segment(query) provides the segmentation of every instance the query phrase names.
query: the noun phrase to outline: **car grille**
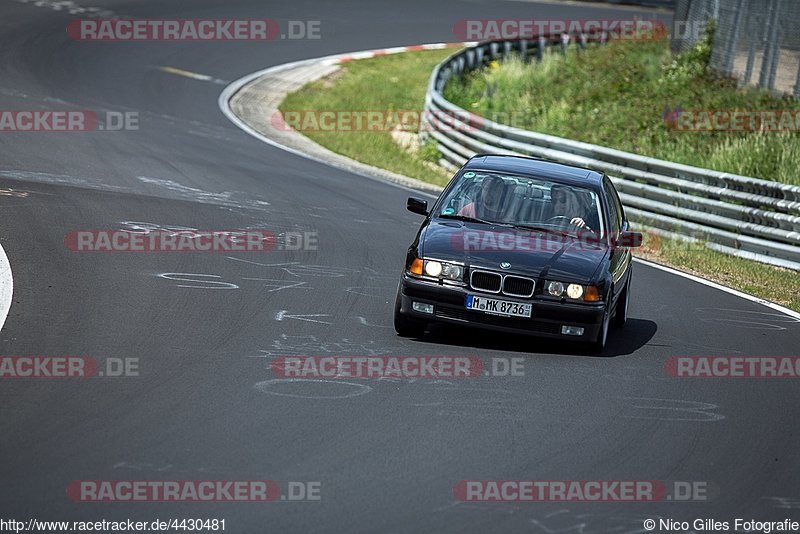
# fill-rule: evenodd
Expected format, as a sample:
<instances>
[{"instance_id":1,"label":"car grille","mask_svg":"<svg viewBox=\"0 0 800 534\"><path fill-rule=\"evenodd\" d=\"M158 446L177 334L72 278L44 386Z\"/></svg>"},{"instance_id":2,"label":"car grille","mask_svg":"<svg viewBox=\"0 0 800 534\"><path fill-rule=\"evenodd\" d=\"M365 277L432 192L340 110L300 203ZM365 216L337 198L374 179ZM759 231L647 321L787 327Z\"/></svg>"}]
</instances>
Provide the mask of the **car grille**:
<instances>
[{"instance_id":1,"label":"car grille","mask_svg":"<svg viewBox=\"0 0 800 534\"><path fill-rule=\"evenodd\" d=\"M440 305L436 305L434 315L442 318L512 328L538 333L557 334L560 332L560 324L534 320L530 319L497 316L471 311L465 308Z\"/></svg>"},{"instance_id":2,"label":"car grille","mask_svg":"<svg viewBox=\"0 0 800 534\"><path fill-rule=\"evenodd\" d=\"M528 298L532 296L534 292L535 283L534 279L512 275L505 275L493 272L478 270L471 271L470 282L471 288L480 291L495 293L502 293L509 296Z\"/></svg>"},{"instance_id":3,"label":"car grille","mask_svg":"<svg viewBox=\"0 0 800 534\"><path fill-rule=\"evenodd\" d=\"M471 275L471 280L470 280L472 288L478 290L496 293L500 292L502 281L501 275L494 273L483 271L473 271Z\"/></svg>"},{"instance_id":4,"label":"car grille","mask_svg":"<svg viewBox=\"0 0 800 534\"><path fill-rule=\"evenodd\" d=\"M502 292L507 295L522 297L529 297L533 295L534 289L534 280L527 278L508 275L504 277L502 287Z\"/></svg>"}]
</instances>

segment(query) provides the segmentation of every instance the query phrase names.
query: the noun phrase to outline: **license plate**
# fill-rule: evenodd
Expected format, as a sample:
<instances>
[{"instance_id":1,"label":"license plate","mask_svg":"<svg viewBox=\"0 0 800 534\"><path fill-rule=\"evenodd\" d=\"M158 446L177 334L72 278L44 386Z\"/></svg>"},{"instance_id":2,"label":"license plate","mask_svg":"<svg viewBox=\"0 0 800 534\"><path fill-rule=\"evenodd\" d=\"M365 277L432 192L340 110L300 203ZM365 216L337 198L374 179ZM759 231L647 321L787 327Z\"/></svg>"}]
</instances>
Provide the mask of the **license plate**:
<instances>
[{"instance_id":1,"label":"license plate","mask_svg":"<svg viewBox=\"0 0 800 534\"><path fill-rule=\"evenodd\" d=\"M467 295L466 304L466 308L472 310L481 311L489 314L513 317L520 317L529 318L532 314L532 304L528 303L521 303L486 297L474 295Z\"/></svg>"}]
</instances>

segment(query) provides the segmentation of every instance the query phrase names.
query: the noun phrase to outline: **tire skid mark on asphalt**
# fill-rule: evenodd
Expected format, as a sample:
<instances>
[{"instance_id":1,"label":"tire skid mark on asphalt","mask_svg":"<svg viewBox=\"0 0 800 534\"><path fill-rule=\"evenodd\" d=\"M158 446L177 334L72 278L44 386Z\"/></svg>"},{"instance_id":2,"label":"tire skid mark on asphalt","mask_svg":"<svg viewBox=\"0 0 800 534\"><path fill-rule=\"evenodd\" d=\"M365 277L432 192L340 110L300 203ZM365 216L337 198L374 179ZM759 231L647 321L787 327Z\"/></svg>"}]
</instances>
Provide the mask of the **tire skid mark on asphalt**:
<instances>
[{"instance_id":1,"label":"tire skid mark on asphalt","mask_svg":"<svg viewBox=\"0 0 800 534\"><path fill-rule=\"evenodd\" d=\"M786 497L766 496L761 498L761 500L774 501L772 508L781 509L785 509L800 510L800 497Z\"/></svg>"},{"instance_id":2,"label":"tire skid mark on asphalt","mask_svg":"<svg viewBox=\"0 0 800 534\"><path fill-rule=\"evenodd\" d=\"M288 379L273 379L255 383L254 388L260 392L276 396L314 400L330 400L351 398L363 395L369 393L373 390L372 387L362 384L351 382L342 381L337 379L332 380L320 379L290 378ZM323 395L311 393L302 393L303 386L308 387L310 384L312 388L320 384L324 384L327 386L337 386L329 389L341 389L341 386L349 386L351 390L344 393ZM289 392L274 390L273 387L277 385L286 385L288 384L301 385L298 392Z\"/></svg>"},{"instance_id":3,"label":"tire skid mark on asphalt","mask_svg":"<svg viewBox=\"0 0 800 534\"><path fill-rule=\"evenodd\" d=\"M383 356L391 354L392 350L384 345L380 345L373 341L363 342L355 342L346 337L336 341L320 341L316 336L309 334L295 336L293 335L281 334L281 338L273 340L271 348L259 350L260 354L249 356L251 358L267 358L291 355L350 355Z\"/></svg>"},{"instance_id":4,"label":"tire skid mark on asphalt","mask_svg":"<svg viewBox=\"0 0 800 534\"><path fill-rule=\"evenodd\" d=\"M627 415L623 413L619 416L626 418L645 419L664 421L709 422L724 420L724 415L712 412L720 407L716 404L697 401L692 401L677 399L621 396L616 398L625 401L637 401L625 406L625 408L653 412L648 414ZM673 416L660 415L664 412L686 414ZM644 401L643 405L638 403Z\"/></svg>"},{"instance_id":5,"label":"tire skid mark on asphalt","mask_svg":"<svg viewBox=\"0 0 800 534\"><path fill-rule=\"evenodd\" d=\"M89 189L114 192L132 192L130 188L106 184L96 181L73 175L11 169L0 170L0 178L6 178L14 180L26 181L86 188Z\"/></svg>"},{"instance_id":6,"label":"tire skid mark on asphalt","mask_svg":"<svg viewBox=\"0 0 800 534\"><path fill-rule=\"evenodd\" d=\"M647 346L664 347L674 348L678 347L691 349L694 348L721 354L721 355L738 354L744 354L744 351L726 347L720 347L696 343L688 341L683 337L669 334L657 334L660 341L665 341L668 343L648 343Z\"/></svg>"},{"instance_id":7,"label":"tire skid mark on asphalt","mask_svg":"<svg viewBox=\"0 0 800 534\"><path fill-rule=\"evenodd\" d=\"M97 7L83 7L71 0L14 0L18 3L27 4L31 4L37 7L49 9L53 11L60 12L71 15L82 15L93 18L130 18L130 17L118 15L113 11L108 9Z\"/></svg>"},{"instance_id":8,"label":"tire skid mark on asphalt","mask_svg":"<svg viewBox=\"0 0 800 534\"><path fill-rule=\"evenodd\" d=\"M733 324L741 328L752 329L775 330L787 330L787 327L777 323L791 323L800 324L800 318L797 318L783 314L777 313L760 312L749 310L743 310L727 308L719 308L707 307L705 308L695 308L698 313L711 315L711 317L701 317L700 320L706 323L714 323Z\"/></svg>"},{"instance_id":9,"label":"tire skid mark on asphalt","mask_svg":"<svg viewBox=\"0 0 800 534\"><path fill-rule=\"evenodd\" d=\"M135 177L142 183L166 190L174 194L180 199L201 203L218 205L230 207L252 209L264 209L271 204L263 200L255 200L248 198L245 193L233 191L227 191L216 193L185 185L170 179L144 176Z\"/></svg>"}]
</instances>

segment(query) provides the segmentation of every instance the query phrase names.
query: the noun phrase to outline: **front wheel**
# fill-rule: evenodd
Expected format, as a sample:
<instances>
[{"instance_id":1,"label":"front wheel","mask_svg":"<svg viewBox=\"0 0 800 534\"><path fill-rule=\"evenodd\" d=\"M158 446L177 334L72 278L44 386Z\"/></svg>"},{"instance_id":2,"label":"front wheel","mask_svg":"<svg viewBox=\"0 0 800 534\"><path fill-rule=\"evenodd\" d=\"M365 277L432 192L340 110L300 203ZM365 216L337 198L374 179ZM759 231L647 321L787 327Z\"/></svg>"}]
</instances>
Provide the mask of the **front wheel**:
<instances>
[{"instance_id":1,"label":"front wheel","mask_svg":"<svg viewBox=\"0 0 800 534\"><path fill-rule=\"evenodd\" d=\"M401 313L401 296L399 288L398 290L394 312L394 327L397 334L402 337L419 337L423 335L426 327L426 322L407 317Z\"/></svg>"},{"instance_id":2,"label":"front wheel","mask_svg":"<svg viewBox=\"0 0 800 534\"><path fill-rule=\"evenodd\" d=\"M614 326L618 328L624 327L627 321L629 303L631 278L629 279L617 305L614 316L613 321Z\"/></svg>"},{"instance_id":3,"label":"front wheel","mask_svg":"<svg viewBox=\"0 0 800 534\"><path fill-rule=\"evenodd\" d=\"M595 340L591 343L590 348L592 352L598 353L603 351L606 345L611 317L609 312L607 310L604 314L600 329Z\"/></svg>"}]
</instances>

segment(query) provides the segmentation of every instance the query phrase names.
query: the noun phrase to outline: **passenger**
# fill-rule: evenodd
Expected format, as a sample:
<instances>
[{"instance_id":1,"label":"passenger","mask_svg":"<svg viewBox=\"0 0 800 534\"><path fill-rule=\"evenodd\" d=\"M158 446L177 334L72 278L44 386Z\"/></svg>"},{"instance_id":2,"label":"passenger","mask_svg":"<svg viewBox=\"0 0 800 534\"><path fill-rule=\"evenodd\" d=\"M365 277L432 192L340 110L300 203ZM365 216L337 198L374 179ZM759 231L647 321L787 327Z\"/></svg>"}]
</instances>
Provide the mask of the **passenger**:
<instances>
[{"instance_id":1,"label":"passenger","mask_svg":"<svg viewBox=\"0 0 800 534\"><path fill-rule=\"evenodd\" d=\"M482 181L481 188L474 201L463 206L457 214L491 221L499 221L502 215L503 195L505 188L505 184L502 178L498 176L488 176Z\"/></svg>"}]
</instances>

